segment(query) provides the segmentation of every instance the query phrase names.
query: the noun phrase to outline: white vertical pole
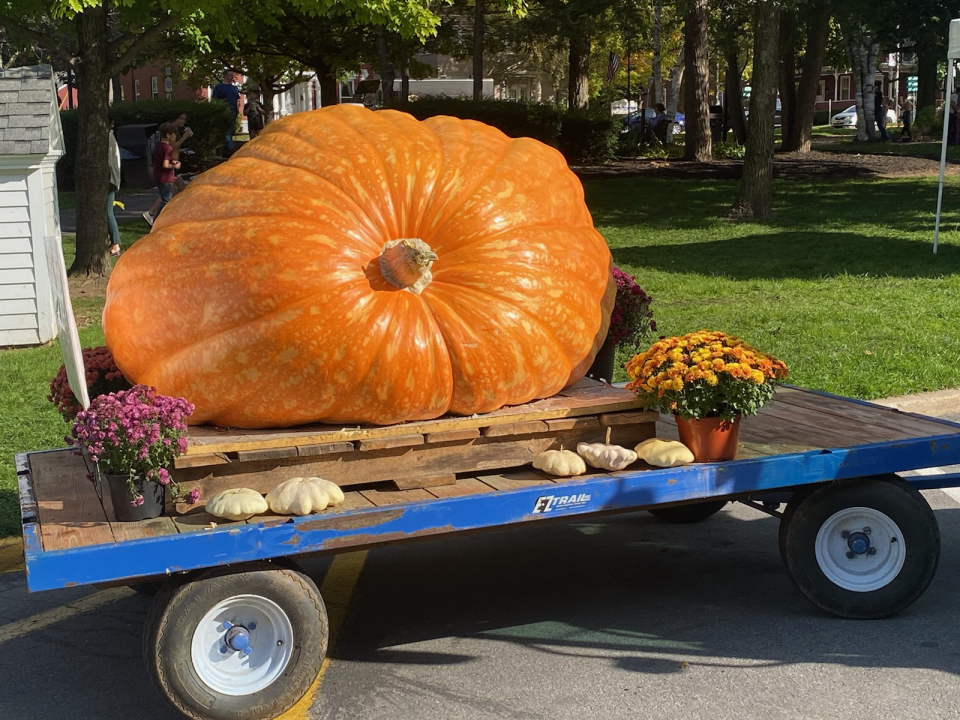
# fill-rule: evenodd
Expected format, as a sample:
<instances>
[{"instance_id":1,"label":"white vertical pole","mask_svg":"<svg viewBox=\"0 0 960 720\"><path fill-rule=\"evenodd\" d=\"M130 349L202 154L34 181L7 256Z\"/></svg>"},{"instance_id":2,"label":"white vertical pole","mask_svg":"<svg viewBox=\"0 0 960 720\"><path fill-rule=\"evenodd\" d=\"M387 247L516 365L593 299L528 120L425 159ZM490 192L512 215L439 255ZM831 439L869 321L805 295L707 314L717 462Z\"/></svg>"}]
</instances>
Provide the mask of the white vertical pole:
<instances>
[{"instance_id":1,"label":"white vertical pole","mask_svg":"<svg viewBox=\"0 0 960 720\"><path fill-rule=\"evenodd\" d=\"M953 91L954 81L954 58L948 58L948 68L946 89L943 110L943 126L941 155L938 192L933 250L933 254L937 254L942 205L944 181L945 167L947 152L948 128L951 96Z\"/></svg>"}]
</instances>

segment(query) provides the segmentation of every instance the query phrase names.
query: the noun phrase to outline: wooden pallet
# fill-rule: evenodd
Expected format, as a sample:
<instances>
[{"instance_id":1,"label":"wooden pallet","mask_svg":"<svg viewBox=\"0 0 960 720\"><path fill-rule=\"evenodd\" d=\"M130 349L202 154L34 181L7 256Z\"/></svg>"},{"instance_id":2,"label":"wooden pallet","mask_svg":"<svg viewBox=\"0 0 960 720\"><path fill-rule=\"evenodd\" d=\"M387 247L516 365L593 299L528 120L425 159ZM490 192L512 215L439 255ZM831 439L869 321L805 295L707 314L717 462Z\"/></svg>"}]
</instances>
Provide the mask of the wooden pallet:
<instances>
[{"instance_id":1,"label":"wooden pallet","mask_svg":"<svg viewBox=\"0 0 960 720\"><path fill-rule=\"evenodd\" d=\"M398 424L393 426L344 428L319 425L281 430L232 431L216 428L191 428L187 453L176 461L173 476L185 491L200 489L200 503L221 490L244 486L265 493L284 480L298 476L319 475L343 487L368 486L389 481L395 491L454 485L458 474L502 470L527 465L544 449L575 448L577 443L603 441L609 431L612 442L630 447L655 434L656 413L644 411L633 393L586 378L550 399L467 417L448 416L430 421ZM187 512L190 506L167 502L168 512Z\"/></svg>"}]
</instances>

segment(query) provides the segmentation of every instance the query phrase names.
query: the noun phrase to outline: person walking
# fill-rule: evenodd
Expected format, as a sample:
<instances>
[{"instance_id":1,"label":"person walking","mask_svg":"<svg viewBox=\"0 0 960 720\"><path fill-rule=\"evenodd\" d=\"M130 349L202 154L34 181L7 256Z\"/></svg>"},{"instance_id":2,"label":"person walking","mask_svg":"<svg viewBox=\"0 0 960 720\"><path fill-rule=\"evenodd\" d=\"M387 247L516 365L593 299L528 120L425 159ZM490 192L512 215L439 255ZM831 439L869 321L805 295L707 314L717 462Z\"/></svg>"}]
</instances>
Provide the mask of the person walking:
<instances>
[{"instance_id":1,"label":"person walking","mask_svg":"<svg viewBox=\"0 0 960 720\"><path fill-rule=\"evenodd\" d=\"M258 93L253 92L249 92L245 95L247 100L243 112L248 121L248 132L251 140L256 138L264 128L266 117L266 111L260 101Z\"/></svg>"},{"instance_id":2,"label":"person walking","mask_svg":"<svg viewBox=\"0 0 960 720\"><path fill-rule=\"evenodd\" d=\"M912 124L912 118L913 104L910 98L906 97L902 104L902 116L901 114L902 129L900 138L901 142L906 142L913 141Z\"/></svg>"},{"instance_id":3,"label":"person walking","mask_svg":"<svg viewBox=\"0 0 960 720\"><path fill-rule=\"evenodd\" d=\"M171 143L172 153L172 159L179 161L182 144L194 134L190 127L185 127L187 116L187 112L178 112L168 121L177 128L177 139ZM154 219L159 212L161 200L159 196L152 207L148 210L143 212L142 217L151 227ZM159 128L150 139L148 146L148 157L152 164L155 148L162 140ZM185 185L184 181L179 177L175 181L175 190L182 190Z\"/></svg>"},{"instance_id":4,"label":"person walking","mask_svg":"<svg viewBox=\"0 0 960 720\"><path fill-rule=\"evenodd\" d=\"M114 202L121 183L121 163L120 150L114 133L110 130L108 140L108 158L110 175L107 205L109 241L109 251L111 256L118 257L121 253L121 237L114 210Z\"/></svg>"},{"instance_id":5,"label":"person walking","mask_svg":"<svg viewBox=\"0 0 960 720\"><path fill-rule=\"evenodd\" d=\"M232 70L227 70L223 72L222 81L215 86L211 95L211 100L218 100L226 103L231 112L231 118L232 122L226 137L227 154L233 153L235 148L233 136L235 130L237 117L239 112L239 88L234 84L235 74Z\"/></svg>"},{"instance_id":6,"label":"person walking","mask_svg":"<svg viewBox=\"0 0 960 720\"><path fill-rule=\"evenodd\" d=\"M879 132L881 142L889 141L889 136L886 130L886 102L883 94L881 82L875 83L874 104L874 116Z\"/></svg>"},{"instance_id":7,"label":"person walking","mask_svg":"<svg viewBox=\"0 0 960 720\"><path fill-rule=\"evenodd\" d=\"M161 140L155 148L153 157L154 177L158 190L160 202L156 215L150 216L147 222L151 227L163 209L172 197L176 169L180 168L180 162L174 158L172 144L177 138L178 131L176 125L168 122L160 126Z\"/></svg>"}]
</instances>

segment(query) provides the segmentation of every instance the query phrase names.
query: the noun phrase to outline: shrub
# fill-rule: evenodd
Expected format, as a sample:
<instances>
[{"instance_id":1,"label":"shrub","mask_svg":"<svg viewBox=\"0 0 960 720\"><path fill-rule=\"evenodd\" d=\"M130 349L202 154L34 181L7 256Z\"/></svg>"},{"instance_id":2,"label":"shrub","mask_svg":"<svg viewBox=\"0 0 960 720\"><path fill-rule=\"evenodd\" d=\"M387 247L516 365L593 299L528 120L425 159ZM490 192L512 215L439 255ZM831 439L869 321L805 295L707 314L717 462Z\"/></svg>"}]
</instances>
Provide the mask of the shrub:
<instances>
[{"instance_id":1,"label":"shrub","mask_svg":"<svg viewBox=\"0 0 960 720\"><path fill-rule=\"evenodd\" d=\"M194 133L184 147L195 151L195 163L203 164L215 155L223 144L224 138L231 123L230 112L224 103L169 100L150 100L146 101L114 103L110 108L110 122L120 125L149 123L159 125L182 112L186 112L188 117L187 125ZM77 148L78 126L77 111L61 111L61 122L64 130L65 154L58 163L58 185L65 190L72 190L74 186L74 170Z\"/></svg>"},{"instance_id":2,"label":"shrub","mask_svg":"<svg viewBox=\"0 0 960 720\"><path fill-rule=\"evenodd\" d=\"M815 126L820 125L825 125L829 124L830 120L830 114L829 110L817 110L814 114L814 118L813 123Z\"/></svg>"},{"instance_id":3,"label":"shrub","mask_svg":"<svg viewBox=\"0 0 960 720\"><path fill-rule=\"evenodd\" d=\"M614 156L617 144L617 124L608 117L589 111L567 111L548 105L490 100L475 101L471 98L454 98L434 96L421 96L415 101L397 104L396 108L409 113L420 120L434 116L443 115L479 121L497 128L510 137L529 137L561 150L568 162L602 162Z\"/></svg>"},{"instance_id":4,"label":"shrub","mask_svg":"<svg viewBox=\"0 0 960 720\"><path fill-rule=\"evenodd\" d=\"M933 107L927 106L918 111L913 127L914 134L919 137L930 136L936 136L941 131L943 120L943 116L935 111Z\"/></svg>"}]
</instances>

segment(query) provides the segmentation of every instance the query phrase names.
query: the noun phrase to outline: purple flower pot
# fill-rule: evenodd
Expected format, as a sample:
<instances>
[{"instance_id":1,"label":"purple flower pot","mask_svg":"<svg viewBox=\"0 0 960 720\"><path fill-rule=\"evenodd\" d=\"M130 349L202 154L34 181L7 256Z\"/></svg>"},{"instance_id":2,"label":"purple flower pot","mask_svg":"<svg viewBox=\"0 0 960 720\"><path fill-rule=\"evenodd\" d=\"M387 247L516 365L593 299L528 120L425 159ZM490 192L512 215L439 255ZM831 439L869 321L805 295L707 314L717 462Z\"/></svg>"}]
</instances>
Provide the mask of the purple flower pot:
<instances>
[{"instance_id":1,"label":"purple flower pot","mask_svg":"<svg viewBox=\"0 0 960 720\"><path fill-rule=\"evenodd\" d=\"M157 483L147 481L143 478L135 478L134 482L144 499L141 505L133 506L127 483L127 474L122 474L101 473L109 491L114 512L115 520L123 522L131 522L159 517L163 514L164 504L164 488Z\"/></svg>"}]
</instances>

